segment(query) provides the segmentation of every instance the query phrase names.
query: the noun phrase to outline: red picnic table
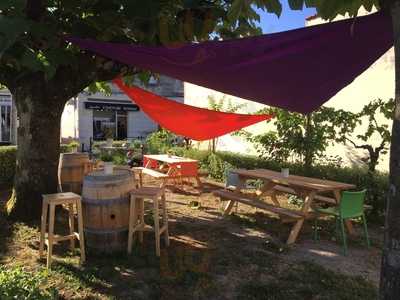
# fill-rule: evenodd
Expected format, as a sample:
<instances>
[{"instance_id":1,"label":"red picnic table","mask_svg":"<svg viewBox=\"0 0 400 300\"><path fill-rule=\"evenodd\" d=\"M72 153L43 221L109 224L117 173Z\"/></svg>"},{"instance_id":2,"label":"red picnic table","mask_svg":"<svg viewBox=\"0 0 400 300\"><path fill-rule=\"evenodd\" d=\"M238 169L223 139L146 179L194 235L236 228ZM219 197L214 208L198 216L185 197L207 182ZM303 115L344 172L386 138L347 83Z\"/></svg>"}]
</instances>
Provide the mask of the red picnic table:
<instances>
[{"instance_id":1,"label":"red picnic table","mask_svg":"<svg viewBox=\"0 0 400 300\"><path fill-rule=\"evenodd\" d=\"M170 179L195 179L196 182L199 188L202 187L202 184L199 177L198 166L198 160L171 155L162 154L160 155L144 155L143 162L143 166L142 173L147 174L151 176L163 179L163 185L165 185L166 181ZM165 175L161 177L159 174ZM164 172L159 172L167 170Z\"/></svg>"}]
</instances>

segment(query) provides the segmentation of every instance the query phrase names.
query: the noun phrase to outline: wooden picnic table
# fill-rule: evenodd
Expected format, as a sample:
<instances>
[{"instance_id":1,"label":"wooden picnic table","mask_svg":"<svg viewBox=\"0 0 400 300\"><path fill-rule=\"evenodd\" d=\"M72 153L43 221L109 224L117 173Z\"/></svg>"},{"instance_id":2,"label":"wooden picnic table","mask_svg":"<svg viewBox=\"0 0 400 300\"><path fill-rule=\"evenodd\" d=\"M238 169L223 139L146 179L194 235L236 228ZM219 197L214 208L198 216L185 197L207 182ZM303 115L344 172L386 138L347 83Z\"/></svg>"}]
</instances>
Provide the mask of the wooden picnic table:
<instances>
[{"instance_id":1,"label":"wooden picnic table","mask_svg":"<svg viewBox=\"0 0 400 300\"><path fill-rule=\"evenodd\" d=\"M162 165L166 166L165 177L161 177L165 181L172 179L195 179L196 182L199 188L202 187L202 184L199 177L198 168L198 160L171 155L162 154L160 155L143 155L143 166L144 168L142 172L146 174L146 171L149 170L148 175L159 173L160 167Z\"/></svg>"},{"instance_id":2,"label":"wooden picnic table","mask_svg":"<svg viewBox=\"0 0 400 300\"><path fill-rule=\"evenodd\" d=\"M301 176L291 175L285 177L279 172L263 169L248 170L240 169L231 171L238 175L239 179L238 185L236 186L235 193L242 196L242 191L246 186L246 181L250 179L254 179L263 181L260 197L265 196L270 196L274 205L262 205L262 202L257 202L256 206L269 210L279 215L283 215L287 217L291 217L294 223L288 238L287 244L291 244L295 242L306 218L313 217L312 206L314 199L320 200L329 199L328 197L318 194L325 193L332 193L334 202L339 203L341 196L341 191L355 188L355 186L350 184ZM282 208L276 196L280 192L286 192L294 194L304 199L304 203L300 210L294 210L286 208ZM247 201L236 197L236 200L230 200L225 208L224 213L229 214L233 206L236 201L241 202L251 205L252 201L244 202ZM346 225L350 233L354 233L351 223L347 221Z\"/></svg>"}]
</instances>

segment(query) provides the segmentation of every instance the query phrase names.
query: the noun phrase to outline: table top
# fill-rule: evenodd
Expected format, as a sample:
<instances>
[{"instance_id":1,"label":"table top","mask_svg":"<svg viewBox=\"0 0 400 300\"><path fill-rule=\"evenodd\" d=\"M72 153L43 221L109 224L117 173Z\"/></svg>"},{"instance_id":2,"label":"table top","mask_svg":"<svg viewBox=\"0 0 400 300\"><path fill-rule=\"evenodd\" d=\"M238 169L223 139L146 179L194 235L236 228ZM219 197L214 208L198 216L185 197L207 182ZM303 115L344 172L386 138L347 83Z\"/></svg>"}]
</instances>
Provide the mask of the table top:
<instances>
[{"instance_id":1,"label":"table top","mask_svg":"<svg viewBox=\"0 0 400 300\"><path fill-rule=\"evenodd\" d=\"M198 161L193 159L176 156L172 155L170 156L166 154L162 154L158 155L144 155L144 157L148 159L155 160L163 162L172 164L175 163L194 162L198 162Z\"/></svg>"},{"instance_id":2,"label":"table top","mask_svg":"<svg viewBox=\"0 0 400 300\"><path fill-rule=\"evenodd\" d=\"M289 175L288 177L284 177L280 172L264 169L247 170L243 169L237 169L231 171L237 174L241 177L252 179L258 179L271 181L279 184L291 186L306 189L320 191L324 191L341 190L352 189L356 187L356 185L339 182L308 177L303 176Z\"/></svg>"}]
</instances>

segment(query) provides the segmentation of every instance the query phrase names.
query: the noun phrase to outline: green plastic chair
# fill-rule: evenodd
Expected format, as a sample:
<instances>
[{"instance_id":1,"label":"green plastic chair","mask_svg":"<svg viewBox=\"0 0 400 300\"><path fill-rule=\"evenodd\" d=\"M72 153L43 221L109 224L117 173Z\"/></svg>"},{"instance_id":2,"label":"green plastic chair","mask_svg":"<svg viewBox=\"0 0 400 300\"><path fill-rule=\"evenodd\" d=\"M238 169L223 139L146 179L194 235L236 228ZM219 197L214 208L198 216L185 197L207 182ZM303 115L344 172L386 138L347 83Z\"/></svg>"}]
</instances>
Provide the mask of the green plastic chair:
<instances>
[{"instance_id":1,"label":"green plastic chair","mask_svg":"<svg viewBox=\"0 0 400 300\"><path fill-rule=\"evenodd\" d=\"M338 227L340 227L341 236L343 243L343 251L344 255L347 255L347 244L346 235L344 227L344 221L348 219L352 219L361 217L363 224L364 233L366 241L367 247L370 248L370 243L368 233L366 220L364 212L364 203L366 192L366 190L356 192L352 192L346 191L342 192L341 199L339 205L335 207L323 208L316 208L314 209L317 213L334 216L336 221L336 231L338 231ZM314 240L318 239L318 218L315 218L314 229Z\"/></svg>"}]
</instances>

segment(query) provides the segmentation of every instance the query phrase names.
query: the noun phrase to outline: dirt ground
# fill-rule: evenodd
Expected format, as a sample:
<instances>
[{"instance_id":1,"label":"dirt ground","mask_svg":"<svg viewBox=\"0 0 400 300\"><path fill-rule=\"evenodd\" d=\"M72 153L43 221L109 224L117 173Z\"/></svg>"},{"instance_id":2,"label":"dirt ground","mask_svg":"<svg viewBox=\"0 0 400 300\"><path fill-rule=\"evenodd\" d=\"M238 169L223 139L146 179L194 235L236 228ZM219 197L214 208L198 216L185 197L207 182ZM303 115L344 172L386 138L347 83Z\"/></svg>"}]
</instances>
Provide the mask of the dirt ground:
<instances>
[{"instance_id":1,"label":"dirt ground","mask_svg":"<svg viewBox=\"0 0 400 300\"><path fill-rule=\"evenodd\" d=\"M48 286L56 289L62 299L372 299L379 282L381 243L381 229L373 226L369 228L373 247L368 249L364 246L362 237L350 237L348 257L341 254L341 245L332 238L332 221L321 222L322 231L320 241L313 241L311 222L306 223L295 245L288 247L275 241L285 241L291 225L281 223L276 217L259 210L241 204L232 216L222 217L221 204L211 193L216 187L206 186L201 193L191 185L167 191L171 246L167 249L162 242L162 251L160 259L155 258L153 235L147 232L143 245L137 245L130 257L123 253L110 257L89 257L84 267L78 267L78 255L70 253L66 244L55 249L55 260ZM9 222L1 215L0 249L0 263L7 265L23 265L33 271L43 269L46 263L38 258L38 224L27 225ZM195 209L189 205L190 201L199 201L202 207ZM4 201L9 192L3 191L0 196ZM353 295L343 291L353 289ZM282 203L286 197L280 197ZM356 225L357 232L361 229Z\"/></svg>"}]
</instances>

